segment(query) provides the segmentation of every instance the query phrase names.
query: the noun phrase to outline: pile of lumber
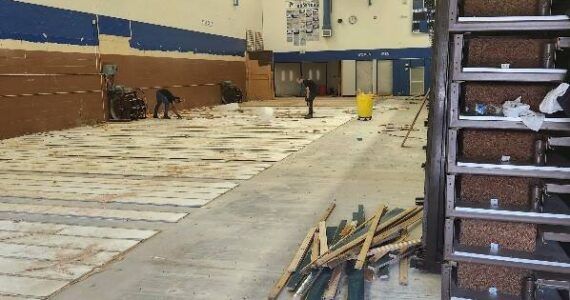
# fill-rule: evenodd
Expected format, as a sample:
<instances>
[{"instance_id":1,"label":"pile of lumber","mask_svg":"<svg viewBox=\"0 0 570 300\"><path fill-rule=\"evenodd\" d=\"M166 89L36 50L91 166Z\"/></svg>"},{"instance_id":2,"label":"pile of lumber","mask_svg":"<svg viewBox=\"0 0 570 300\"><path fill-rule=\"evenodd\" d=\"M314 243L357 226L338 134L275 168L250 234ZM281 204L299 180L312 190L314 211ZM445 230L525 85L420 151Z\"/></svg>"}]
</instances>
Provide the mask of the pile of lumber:
<instances>
[{"instance_id":1,"label":"pile of lumber","mask_svg":"<svg viewBox=\"0 0 570 300\"><path fill-rule=\"evenodd\" d=\"M348 287L348 300L355 300L364 299L364 291L365 279L372 280L376 275L380 277L388 271L389 266L395 263L400 263L400 284L407 285L408 257L420 246L421 240L410 240L408 234L412 228L421 223L423 214L421 206L407 209L388 209L385 205L381 205L369 219L365 217L364 207L360 205L350 221L342 220L338 226L327 226L327 220L336 206L333 202L328 208L323 215L310 229L292 260L280 278L275 284L269 295L268 299L272 300L277 298L285 287L292 293L294 299L324 299L331 300L336 299L346 283Z\"/></svg>"}]
</instances>

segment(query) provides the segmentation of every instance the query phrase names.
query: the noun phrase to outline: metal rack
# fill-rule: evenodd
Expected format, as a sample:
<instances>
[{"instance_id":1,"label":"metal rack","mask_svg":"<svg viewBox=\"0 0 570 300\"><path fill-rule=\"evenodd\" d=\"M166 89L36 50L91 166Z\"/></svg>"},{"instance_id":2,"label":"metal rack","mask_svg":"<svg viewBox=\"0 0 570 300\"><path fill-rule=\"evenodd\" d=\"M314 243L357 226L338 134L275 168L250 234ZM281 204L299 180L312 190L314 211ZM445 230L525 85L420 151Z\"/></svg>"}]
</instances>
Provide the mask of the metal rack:
<instances>
[{"instance_id":1,"label":"metal rack","mask_svg":"<svg viewBox=\"0 0 570 300\"><path fill-rule=\"evenodd\" d=\"M570 194L570 165L544 164L508 164L465 160L461 157L460 132L467 129L519 131L530 131L520 119L488 116L473 116L462 113L462 100L461 86L464 82L559 83L566 78L567 69L540 68L528 69L474 68L464 66L465 34L490 35L498 34L537 33L555 35L568 35L570 31L570 18L566 16L552 16L545 12L543 16L509 17L461 17L459 8L460 0L444 0L438 2L438 12L448 11L450 15L440 14L436 21L436 33L434 50L434 84L431 97L429 121L425 192L424 251L423 256L426 269L434 269L433 265L442 263L442 299L466 298L477 299L517 299L533 296L525 299L561 299L558 290L570 290L570 253L563 249L563 243L570 242L570 203L559 194ZM532 224L541 230L533 253L462 245L458 237L458 222L466 219ZM464 175L507 176L534 178L542 184L533 187L528 206L502 206L489 199L476 203L466 203L459 198L457 179ZM456 267L463 263L471 263L529 270L534 275L525 282L521 297L505 294L463 289L458 286ZM539 131L549 136L547 147L570 147L570 118L547 118ZM562 37L559 43L564 44L569 39ZM442 238L437 232L444 232Z\"/></svg>"}]
</instances>

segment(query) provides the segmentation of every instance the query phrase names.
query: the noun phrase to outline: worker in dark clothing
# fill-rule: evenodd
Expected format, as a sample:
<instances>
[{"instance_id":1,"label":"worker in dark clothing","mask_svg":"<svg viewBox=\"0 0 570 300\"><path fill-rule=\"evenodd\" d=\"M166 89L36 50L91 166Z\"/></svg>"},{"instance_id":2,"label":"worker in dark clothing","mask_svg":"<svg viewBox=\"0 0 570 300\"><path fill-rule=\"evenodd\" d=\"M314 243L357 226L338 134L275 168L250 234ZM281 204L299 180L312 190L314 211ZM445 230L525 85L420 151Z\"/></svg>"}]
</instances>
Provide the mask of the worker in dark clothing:
<instances>
[{"instance_id":1,"label":"worker in dark clothing","mask_svg":"<svg viewBox=\"0 0 570 300\"><path fill-rule=\"evenodd\" d=\"M169 107L175 113L178 119L182 118L177 109L175 103L179 103L183 100L179 97L174 96L169 90L165 89L161 89L156 92L156 98L157 102L155 106L154 111L153 117L158 119L158 113L160 106L164 104L164 114L163 119L170 119L169 115L168 117Z\"/></svg>"},{"instance_id":2,"label":"worker in dark clothing","mask_svg":"<svg viewBox=\"0 0 570 300\"><path fill-rule=\"evenodd\" d=\"M309 108L308 114L304 117L307 119L313 118L313 103L315 99L318 94L318 86L315 82L311 80L307 80L302 78L298 78L297 81L300 85L301 83L304 88L304 93L305 99Z\"/></svg>"}]
</instances>

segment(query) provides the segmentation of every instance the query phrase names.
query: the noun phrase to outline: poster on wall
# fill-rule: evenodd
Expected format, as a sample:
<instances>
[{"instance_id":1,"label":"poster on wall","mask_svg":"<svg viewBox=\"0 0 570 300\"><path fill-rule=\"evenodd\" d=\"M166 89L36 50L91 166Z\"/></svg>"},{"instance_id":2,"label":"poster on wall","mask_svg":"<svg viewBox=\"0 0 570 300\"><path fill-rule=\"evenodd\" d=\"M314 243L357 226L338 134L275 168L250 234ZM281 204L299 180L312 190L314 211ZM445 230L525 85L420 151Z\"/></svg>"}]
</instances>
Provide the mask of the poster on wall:
<instances>
[{"instance_id":1,"label":"poster on wall","mask_svg":"<svg viewBox=\"0 0 570 300\"><path fill-rule=\"evenodd\" d=\"M287 26L286 38L288 43L292 43L296 46L304 46L309 41L318 41L320 37L320 7L319 0L286 0L287 8L286 12Z\"/></svg>"}]
</instances>

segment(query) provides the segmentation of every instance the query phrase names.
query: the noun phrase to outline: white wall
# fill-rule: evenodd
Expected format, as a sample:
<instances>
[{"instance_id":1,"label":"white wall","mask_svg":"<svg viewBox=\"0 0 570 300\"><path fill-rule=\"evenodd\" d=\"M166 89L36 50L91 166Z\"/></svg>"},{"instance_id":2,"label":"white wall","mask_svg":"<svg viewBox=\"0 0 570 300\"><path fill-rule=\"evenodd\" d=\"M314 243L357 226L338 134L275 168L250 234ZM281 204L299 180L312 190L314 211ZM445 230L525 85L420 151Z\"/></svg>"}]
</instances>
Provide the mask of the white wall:
<instances>
[{"instance_id":1,"label":"white wall","mask_svg":"<svg viewBox=\"0 0 570 300\"><path fill-rule=\"evenodd\" d=\"M245 38L245 32L249 29L260 32L262 28L262 0L241 0L239 6L233 6L233 0L21 0L21 2L36 4L115 17L184 29L210 33L239 38Z\"/></svg>"},{"instance_id":2,"label":"white wall","mask_svg":"<svg viewBox=\"0 0 570 300\"><path fill-rule=\"evenodd\" d=\"M321 37L319 41L308 41L306 46L300 47L286 41L286 1L280 0L266 0L263 4L263 27L265 47L276 52L333 50L394 48L429 47L430 44L428 34L412 33L412 0L372 0L372 6L368 6L368 0L332 0L333 6L331 21L333 30L333 36L328 38ZM359 19L355 25L349 24L348 19L353 15ZM344 20L342 24L336 23L339 18ZM321 16L322 14L322 0L321 1Z\"/></svg>"}]
</instances>

